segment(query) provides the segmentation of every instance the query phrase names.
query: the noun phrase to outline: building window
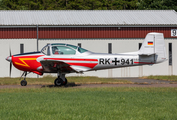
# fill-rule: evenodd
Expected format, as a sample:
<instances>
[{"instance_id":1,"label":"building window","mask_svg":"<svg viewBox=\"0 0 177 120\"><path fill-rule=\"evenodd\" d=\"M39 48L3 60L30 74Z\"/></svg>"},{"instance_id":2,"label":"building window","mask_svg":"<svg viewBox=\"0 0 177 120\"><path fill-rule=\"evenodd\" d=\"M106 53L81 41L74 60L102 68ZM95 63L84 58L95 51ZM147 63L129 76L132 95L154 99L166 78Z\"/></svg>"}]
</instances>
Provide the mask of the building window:
<instances>
[{"instance_id":1,"label":"building window","mask_svg":"<svg viewBox=\"0 0 177 120\"><path fill-rule=\"evenodd\" d=\"M139 43L139 51L142 45L142 43Z\"/></svg>"},{"instance_id":2,"label":"building window","mask_svg":"<svg viewBox=\"0 0 177 120\"><path fill-rule=\"evenodd\" d=\"M81 43L78 43L78 45L81 49Z\"/></svg>"},{"instance_id":3,"label":"building window","mask_svg":"<svg viewBox=\"0 0 177 120\"><path fill-rule=\"evenodd\" d=\"M172 65L172 43L169 43L169 65Z\"/></svg>"},{"instance_id":4,"label":"building window","mask_svg":"<svg viewBox=\"0 0 177 120\"><path fill-rule=\"evenodd\" d=\"M112 54L112 43L108 43L108 53L111 54Z\"/></svg>"},{"instance_id":5,"label":"building window","mask_svg":"<svg viewBox=\"0 0 177 120\"><path fill-rule=\"evenodd\" d=\"M20 44L20 54L24 53L24 44Z\"/></svg>"}]
</instances>

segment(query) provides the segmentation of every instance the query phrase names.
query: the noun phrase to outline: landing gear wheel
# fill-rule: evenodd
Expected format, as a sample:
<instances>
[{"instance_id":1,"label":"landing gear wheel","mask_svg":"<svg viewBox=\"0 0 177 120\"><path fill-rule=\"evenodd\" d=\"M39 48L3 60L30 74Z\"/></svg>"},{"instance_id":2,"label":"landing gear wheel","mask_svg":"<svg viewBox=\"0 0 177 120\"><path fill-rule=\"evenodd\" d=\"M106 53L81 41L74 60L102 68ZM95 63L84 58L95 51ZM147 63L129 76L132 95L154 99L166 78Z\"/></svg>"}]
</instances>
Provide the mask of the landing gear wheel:
<instances>
[{"instance_id":1,"label":"landing gear wheel","mask_svg":"<svg viewBox=\"0 0 177 120\"><path fill-rule=\"evenodd\" d=\"M55 86L61 86L63 84L63 80L60 78L56 78L54 82Z\"/></svg>"},{"instance_id":2,"label":"landing gear wheel","mask_svg":"<svg viewBox=\"0 0 177 120\"><path fill-rule=\"evenodd\" d=\"M63 80L63 85L66 85L67 84L67 80L66 77L64 82Z\"/></svg>"},{"instance_id":3,"label":"landing gear wheel","mask_svg":"<svg viewBox=\"0 0 177 120\"><path fill-rule=\"evenodd\" d=\"M27 85L27 81L26 80L22 80L21 82L21 86L26 86Z\"/></svg>"}]
</instances>

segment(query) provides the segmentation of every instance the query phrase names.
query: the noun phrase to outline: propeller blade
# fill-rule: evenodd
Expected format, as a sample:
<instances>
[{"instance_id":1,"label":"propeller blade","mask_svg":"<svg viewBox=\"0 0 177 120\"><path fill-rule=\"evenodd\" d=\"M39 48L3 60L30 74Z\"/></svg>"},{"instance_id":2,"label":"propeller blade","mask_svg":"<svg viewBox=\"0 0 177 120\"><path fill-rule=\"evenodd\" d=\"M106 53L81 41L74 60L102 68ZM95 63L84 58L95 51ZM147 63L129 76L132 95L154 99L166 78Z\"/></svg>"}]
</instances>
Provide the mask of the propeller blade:
<instances>
[{"instance_id":1,"label":"propeller blade","mask_svg":"<svg viewBox=\"0 0 177 120\"><path fill-rule=\"evenodd\" d=\"M10 58L11 56L11 49L9 50L10 52Z\"/></svg>"},{"instance_id":2,"label":"propeller blade","mask_svg":"<svg viewBox=\"0 0 177 120\"><path fill-rule=\"evenodd\" d=\"M9 75L11 78L11 74L12 66L12 62L10 62L10 68Z\"/></svg>"},{"instance_id":3,"label":"propeller blade","mask_svg":"<svg viewBox=\"0 0 177 120\"><path fill-rule=\"evenodd\" d=\"M12 64L12 61L10 61L10 66L9 77L11 77ZM11 48L9 49L10 55L11 58Z\"/></svg>"}]
</instances>

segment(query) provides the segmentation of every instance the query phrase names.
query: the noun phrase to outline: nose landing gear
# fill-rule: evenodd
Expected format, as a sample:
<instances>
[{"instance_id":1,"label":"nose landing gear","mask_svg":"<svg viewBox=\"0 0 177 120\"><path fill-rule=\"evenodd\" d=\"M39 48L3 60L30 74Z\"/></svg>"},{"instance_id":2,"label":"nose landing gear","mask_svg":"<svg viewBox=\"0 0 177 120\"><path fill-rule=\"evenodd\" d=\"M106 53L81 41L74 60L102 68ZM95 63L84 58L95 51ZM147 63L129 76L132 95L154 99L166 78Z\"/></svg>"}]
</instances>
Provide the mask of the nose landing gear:
<instances>
[{"instance_id":1,"label":"nose landing gear","mask_svg":"<svg viewBox=\"0 0 177 120\"><path fill-rule=\"evenodd\" d=\"M21 86L26 86L27 85L27 81L26 80L22 80L21 82Z\"/></svg>"},{"instance_id":2,"label":"nose landing gear","mask_svg":"<svg viewBox=\"0 0 177 120\"><path fill-rule=\"evenodd\" d=\"M27 72L28 71L24 71L21 77L24 76L24 80L23 80L19 83L21 83L21 86L26 86L27 84L26 78ZM20 77L20 79L21 79L21 78Z\"/></svg>"}]
</instances>

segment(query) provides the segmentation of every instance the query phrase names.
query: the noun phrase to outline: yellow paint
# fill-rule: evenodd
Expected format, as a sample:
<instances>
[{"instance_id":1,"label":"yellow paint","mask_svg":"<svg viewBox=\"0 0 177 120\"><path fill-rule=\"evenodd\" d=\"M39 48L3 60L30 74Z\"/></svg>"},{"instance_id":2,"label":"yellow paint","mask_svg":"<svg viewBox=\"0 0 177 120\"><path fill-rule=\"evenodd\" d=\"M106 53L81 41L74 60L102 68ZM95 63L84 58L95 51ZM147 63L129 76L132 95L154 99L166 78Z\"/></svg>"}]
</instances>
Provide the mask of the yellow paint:
<instances>
[{"instance_id":1,"label":"yellow paint","mask_svg":"<svg viewBox=\"0 0 177 120\"><path fill-rule=\"evenodd\" d=\"M31 67L24 60L36 60L36 58L19 58L19 59L22 63L15 62L15 64L20 65L20 66ZM22 64L23 63L23 64Z\"/></svg>"}]
</instances>

